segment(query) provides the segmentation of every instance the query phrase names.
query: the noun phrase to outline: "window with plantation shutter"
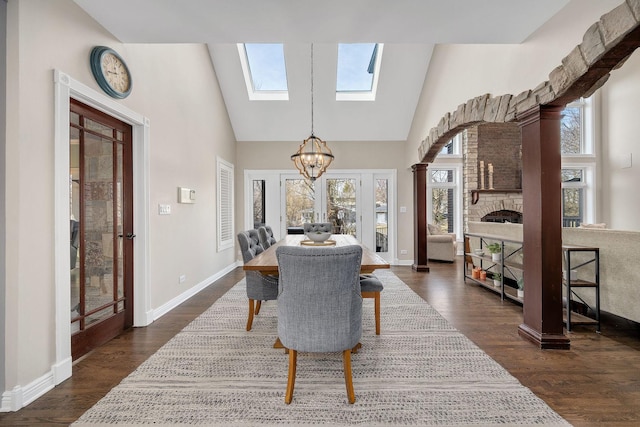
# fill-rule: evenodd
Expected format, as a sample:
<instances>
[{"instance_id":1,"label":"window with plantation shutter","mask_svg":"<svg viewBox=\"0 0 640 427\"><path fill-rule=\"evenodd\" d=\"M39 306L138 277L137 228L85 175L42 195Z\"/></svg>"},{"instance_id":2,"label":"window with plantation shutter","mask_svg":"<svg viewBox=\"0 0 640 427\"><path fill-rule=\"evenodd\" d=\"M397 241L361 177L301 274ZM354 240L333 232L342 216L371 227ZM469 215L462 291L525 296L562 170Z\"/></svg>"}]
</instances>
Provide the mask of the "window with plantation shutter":
<instances>
[{"instance_id":1,"label":"window with plantation shutter","mask_svg":"<svg viewBox=\"0 0 640 427\"><path fill-rule=\"evenodd\" d=\"M217 209L218 216L217 249L219 251L234 247L234 239L233 232L234 228L233 221L234 213L233 209L234 203L233 197L234 189L233 177L234 169L233 165L218 157L217 160Z\"/></svg>"}]
</instances>

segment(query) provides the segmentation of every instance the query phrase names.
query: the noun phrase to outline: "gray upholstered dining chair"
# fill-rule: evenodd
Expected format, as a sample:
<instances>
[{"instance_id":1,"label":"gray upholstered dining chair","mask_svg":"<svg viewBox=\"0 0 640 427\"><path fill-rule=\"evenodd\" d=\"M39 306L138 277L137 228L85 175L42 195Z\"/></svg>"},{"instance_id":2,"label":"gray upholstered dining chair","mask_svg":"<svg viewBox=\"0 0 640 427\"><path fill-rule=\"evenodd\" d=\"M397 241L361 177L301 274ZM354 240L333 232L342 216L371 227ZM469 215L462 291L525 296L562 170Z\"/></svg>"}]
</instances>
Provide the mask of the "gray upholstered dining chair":
<instances>
[{"instance_id":1,"label":"gray upholstered dining chair","mask_svg":"<svg viewBox=\"0 0 640 427\"><path fill-rule=\"evenodd\" d=\"M277 300L278 290L278 276L265 275L257 271L245 271L247 296L249 300L249 313L246 328L247 332L251 330L254 316L259 313L262 301L273 300ZM237 236L243 258L243 262L246 263L265 250L259 243L258 230L249 230L247 231L241 231Z\"/></svg>"},{"instance_id":2,"label":"gray upholstered dining chair","mask_svg":"<svg viewBox=\"0 0 640 427\"><path fill-rule=\"evenodd\" d=\"M276 253L279 266L278 325L278 333L280 340L289 353L288 379L285 400L287 404L291 402L294 390L298 352L343 352L343 358L345 382L349 403L355 402L351 368L351 353L357 351L362 333L362 300L359 279L359 273L363 249L357 245L348 246L325 248L313 248L293 246L282 246L277 248Z\"/></svg>"},{"instance_id":3,"label":"gray upholstered dining chair","mask_svg":"<svg viewBox=\"0 0 640 427\"><path fill-rule=\"evenodd\" d=\"M375 331L376 335L380 335L381 326L380 325L380 308L381 302L380 295L384 285L374 275L368 274L361 274L360 276L361 294L363 298L374 298Z\"/></svg>"},{"instance_id":4,"label":"gray upholstered dining chair","mask_svg":"<svg viewBox=\"0 0 640 427\"><path fill-rule=\"evenodd\" d=\"M273 231L271 227L267 225L258 228L259 240L261 245L265 250L277 242L273 235Z\"/></svg>"},{"instance_id":5,"label":"gray upholstered dining chair","mask_svg":"<svg viewBox=\"0 0 640 427\"><path fill-rule=\"evenodd\" d=\"M325 222L327 223L304 223L303 226L304 233L306 234L310 232L316 232L316 231L333 233L333 227L332 223L331 223Z\"/></svg>"}]
</instances>

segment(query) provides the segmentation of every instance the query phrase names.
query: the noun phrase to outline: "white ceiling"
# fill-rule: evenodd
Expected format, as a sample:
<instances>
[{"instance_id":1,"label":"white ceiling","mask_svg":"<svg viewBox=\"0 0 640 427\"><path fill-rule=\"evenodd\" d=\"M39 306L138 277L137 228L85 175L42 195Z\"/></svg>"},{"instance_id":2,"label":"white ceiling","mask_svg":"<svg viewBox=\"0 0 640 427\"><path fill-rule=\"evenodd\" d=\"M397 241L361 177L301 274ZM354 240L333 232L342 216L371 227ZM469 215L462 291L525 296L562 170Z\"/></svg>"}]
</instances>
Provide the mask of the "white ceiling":
<instances>
[{"instance_id":1,"label":"white ceiling","mask_svg":"<svg viewBox=\"0 0 640 427\"><path fill-rule=\"evenodd\" d=\"M316 135L328 141L373 140L404 141L409 132L434 45L440 43L520 43L567 4L568 0L294 0L73 0L123 43L207 43L235 133L237 141L302 141L311 131L310 43L314 43L314 129ZM259 42L284 43L290 101L249 101L236 43ZM371 42L384 43L378 90L375 101L335 101L337 59L337 43Z\"/></svg>"}]
</instances>

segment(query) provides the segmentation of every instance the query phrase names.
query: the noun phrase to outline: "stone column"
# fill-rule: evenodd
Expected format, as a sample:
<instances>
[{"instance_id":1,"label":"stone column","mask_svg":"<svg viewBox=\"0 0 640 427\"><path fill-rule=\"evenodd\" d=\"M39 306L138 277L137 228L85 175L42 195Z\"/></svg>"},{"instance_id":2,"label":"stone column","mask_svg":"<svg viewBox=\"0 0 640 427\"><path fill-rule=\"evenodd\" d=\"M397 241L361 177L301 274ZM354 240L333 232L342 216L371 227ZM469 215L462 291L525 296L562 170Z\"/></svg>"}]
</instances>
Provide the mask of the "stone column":
<instances>
[{"instance_id":1,"label":"stone column","mask_svg":"<svg viewBox=\"0 0 640 427\"><path fill-rule=\"evenodd\" d=\"M570 340L563 334L562 267L561 178L560 129L562 106L537 106L516 117L521 128L523 171L523 231L524 277L525 293L523 307L523 323L519 327L519 335L533 342L542 348L569 349Z\"/></svg>"},{"instance_id":2,"label":"stone column","mask_svg":"<svg viewBox=\"0 0 640 427\"><path fill-rule=\"evenodd\" d=\"M413 270L426 272L430 271L427 265L427 170L428 164L424 163L420 163L412 165L413 178L414 204L414 262L412 266Z\"/></svg>"}]
</instances>

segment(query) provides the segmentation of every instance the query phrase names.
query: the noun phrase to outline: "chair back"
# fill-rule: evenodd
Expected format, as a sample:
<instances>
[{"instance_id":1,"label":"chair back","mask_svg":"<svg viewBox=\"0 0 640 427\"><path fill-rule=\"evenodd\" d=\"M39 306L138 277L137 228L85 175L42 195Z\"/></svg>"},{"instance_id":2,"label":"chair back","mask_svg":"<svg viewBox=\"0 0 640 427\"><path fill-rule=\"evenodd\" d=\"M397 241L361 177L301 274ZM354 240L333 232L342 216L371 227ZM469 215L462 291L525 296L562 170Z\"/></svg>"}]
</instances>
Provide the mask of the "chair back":
<instances>
[{"instance_id":1,"label":"chair back","mask_svg":"<svg viewBox=\"0 0 640 427\"><path fill-rule=\"evenodd\" d=\"M258 233L261 246L266 250L272 245L277 242L273 235L272 227L268 226L262 226L258 228Z\"/></svg>"},{"instance_id":2,"label":"chair back","mask_svg":"<svg viewBox=\"0 0 640 427\"><path fill-rule=\"evenodd\" d=\"M275 300L278 292L277 285L278 280L277 277L266 276L257 271L245 271L247 297L258 301ZM246 231L241 231L237 236L243 258L244 263L246 263L264 251L262 247L259 243L258 232L254 229Z\"/></svg>"},{"instance_id":3,"label":"chair back","mask_svg":"<svg viewBox=\"0 0 640 427\"><path fill-rule=\"evenodd\" d=\"M243 262L246 263L255 257L255 256L264 251L264 248L260 245L259 240L259 235L257 230L250 230L246 231L241 231L237 236L243 258Z\"/></svg>"},{"instance_id":4,"label":"chair back","mask_svg":"<svg viewBox=\"0 0 640 427\"><path fill-rule=\"evenodd\" d=\"M331 223L325 222L327 223L304 223L303 225L304 233L306 234L310 232L318 232L316 231L333 233L333 228L332 223Z\"/></svg>"},{"instance_id":5,"label":"chair back","mask_svg":"<svg viewBox=\"0 0 640 427\"><path fill-rule=\"evenodd\" d=\"M362 300L359 279L359 274L363 248L357 245L339 247L325 247L319 248L292 246L281 246L277 248L276 254L279 266L278 320L278 336L285 347L304 352L327 352L342 351L353 348L358 342L362 334Z\"/></svg>"}]
</instances>

